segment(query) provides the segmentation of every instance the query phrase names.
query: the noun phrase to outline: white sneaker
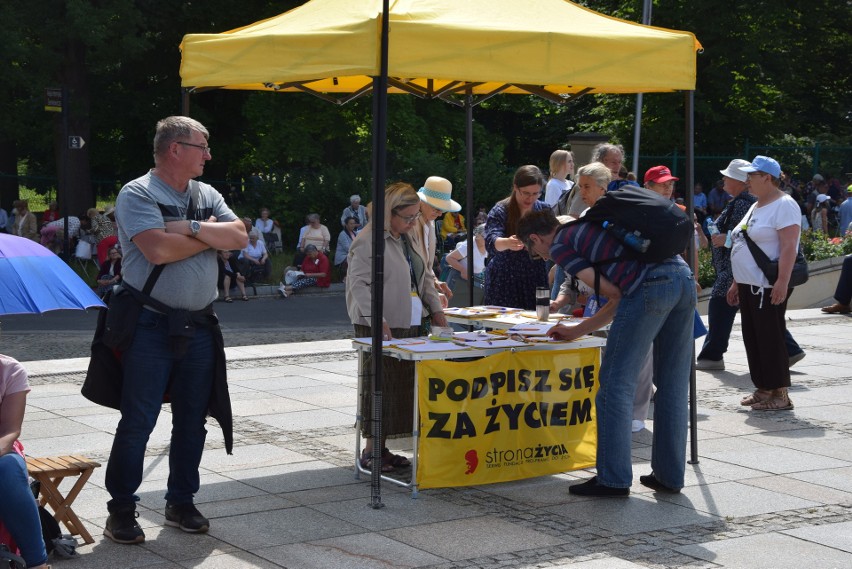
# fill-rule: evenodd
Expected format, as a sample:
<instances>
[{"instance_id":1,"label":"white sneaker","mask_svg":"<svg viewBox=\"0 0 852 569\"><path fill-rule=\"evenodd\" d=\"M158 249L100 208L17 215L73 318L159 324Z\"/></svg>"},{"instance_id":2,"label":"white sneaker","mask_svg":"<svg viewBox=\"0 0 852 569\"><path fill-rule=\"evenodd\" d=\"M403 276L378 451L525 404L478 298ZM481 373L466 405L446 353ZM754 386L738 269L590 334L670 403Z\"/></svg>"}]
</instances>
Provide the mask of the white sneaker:
<instances>
[{"instance_id":1,"label":"white sneaker","mask_svg":"<svg viewBox=\"0 0 852 569\"><path fill-rule=\"evenodd\" d=\"M279 293L283 296L281 297L287 298L287 292L284 284L282 282L278 288Z\"/></svg>"},{"instance_id":2,"label":"white sneaker","mask_svg":"<svg viewBox=\"0 0 852 569\"><path fill-rule=\"evenodd\" d=\"M645 429L645 425L644 421L634 419L633 421L632 419L632 427L631 429L633 433L639 432Z\"/></svg>"},{"instance_id":3,"label":"white sneaker","mask_svg":"<svg viewBox=\"0 0 852 569\"><path fill-rule=\"evenodd\" d=\"M695 370L725 370L725 364L723 359L718 360L702 359L698 359L695 366Z\"/></svg>"}]
</instances>

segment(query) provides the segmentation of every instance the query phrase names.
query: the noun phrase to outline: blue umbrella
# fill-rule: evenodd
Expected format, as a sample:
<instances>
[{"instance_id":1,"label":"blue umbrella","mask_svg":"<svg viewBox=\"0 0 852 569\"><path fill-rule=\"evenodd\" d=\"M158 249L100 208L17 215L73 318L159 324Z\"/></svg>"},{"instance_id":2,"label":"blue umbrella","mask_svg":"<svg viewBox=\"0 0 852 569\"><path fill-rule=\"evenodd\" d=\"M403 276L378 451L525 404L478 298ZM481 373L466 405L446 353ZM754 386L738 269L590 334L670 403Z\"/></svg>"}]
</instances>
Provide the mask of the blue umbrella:
<instances>
[{"instance_id":1,"label":"blue umbrella","mask_svg":"<svg viewBox=\"0 0 852 569\"><path fill-rule=\"evenodd\" d=\"M28 239L6 234L0 234L0 315L15 314L38 313L60 309L81 309L106 306L93 291L63 260L41 245Z\"/></svg>"}]
</instances>

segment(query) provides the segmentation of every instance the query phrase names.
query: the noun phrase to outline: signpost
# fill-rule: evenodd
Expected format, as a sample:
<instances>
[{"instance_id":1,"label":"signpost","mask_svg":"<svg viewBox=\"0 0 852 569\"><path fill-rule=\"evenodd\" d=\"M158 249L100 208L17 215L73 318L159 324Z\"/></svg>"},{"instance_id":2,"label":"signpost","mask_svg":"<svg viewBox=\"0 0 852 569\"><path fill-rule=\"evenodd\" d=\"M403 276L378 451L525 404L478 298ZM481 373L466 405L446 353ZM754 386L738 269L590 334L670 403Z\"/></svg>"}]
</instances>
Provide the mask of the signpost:
<instances>
[{"instance_id":1,"label":"signpost","mask_svg":"<svg viewBox=\"0 0 852 569\"><path fill-rule=\"evenodd\" d=\"M85 140L80 136L72 135L68 137L68 148L72 150L78 150L82 149L85 144Z\"/></svg>"},{"instance_id":2,"label":"signpost","mask_svg":"<svg viewBox=\"0 0 852 569\"><path fill-rule=\"evenodd\" d=\"M54 112L62 112L63 108L63 93L61 88L45 88L45 111Z\"/></svg>"}]
</instances>

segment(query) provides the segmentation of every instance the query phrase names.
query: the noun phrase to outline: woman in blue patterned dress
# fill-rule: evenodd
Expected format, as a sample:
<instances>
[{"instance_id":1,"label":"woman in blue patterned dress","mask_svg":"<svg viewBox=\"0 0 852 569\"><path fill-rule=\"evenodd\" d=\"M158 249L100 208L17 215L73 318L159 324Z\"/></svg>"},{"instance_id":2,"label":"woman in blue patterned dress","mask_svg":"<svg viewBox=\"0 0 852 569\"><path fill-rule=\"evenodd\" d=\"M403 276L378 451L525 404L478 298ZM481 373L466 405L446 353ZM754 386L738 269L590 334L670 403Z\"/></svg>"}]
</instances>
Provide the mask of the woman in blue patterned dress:
<instances>
[{"instance_id":1,"label":"woman in blue patterned dress","mask_svg":"<svg viewBox=\"0 0 852 569\"><path fill-rule=\"evenodd\" d=\"M539 211L548 207L545 203L539 200L544 182L544 178L539 168L533 165L519 167L514 176L512 191L509 197L497 203L488 214L485 232L486 247L490 260L486 267L484 304L533 310L535 306L535 288L547 286L547 275L544 259L533 260L515 234L518 222L524 215L532 211Z\"/></svg>"}]
</instances>

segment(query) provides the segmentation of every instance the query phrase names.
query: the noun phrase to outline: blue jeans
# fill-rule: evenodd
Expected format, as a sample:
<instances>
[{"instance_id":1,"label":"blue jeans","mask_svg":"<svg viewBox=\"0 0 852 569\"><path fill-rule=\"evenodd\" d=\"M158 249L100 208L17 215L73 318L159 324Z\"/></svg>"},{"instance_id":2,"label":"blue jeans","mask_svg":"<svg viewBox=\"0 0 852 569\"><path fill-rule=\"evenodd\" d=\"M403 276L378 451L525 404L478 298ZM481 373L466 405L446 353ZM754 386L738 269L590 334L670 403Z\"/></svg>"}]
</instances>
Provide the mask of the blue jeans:
<instances>
[{"instance_id":1,"label":"blue jeans","mask_svg":"<svg viewBox=\"0 0 852 569\"><path fill-rule=\"evenodd\" d=\"M205 423L214 376L214 340L210 329L198 327L190 340L184 358L177 360L173 359L169 335L168 318L164 315L144 309L139 318L133 343L122 357L124 372L121 406L121 419L117 428L106 473L106 487L112 498L108 504L110 511L133 505L138 499L135 493L142 481L144 460L147 442L158 418L165 393L169 391L172 414L172 427L166 500L170 503L191 503L200 486L199 467L206 437Z\"/></svg>"},{"instance_id":2,"label":"blue jeans","mask_svg":"<svg viewBox=\"0 0 852 569\"><path fill-rule=\"evenodd\" d=\"M560 288L566 277L563 267L557 264L554 279L551 291L550 299L555 301L558 296Z\"/></svg>"},{"instance_id":3,"label":"blue jeans","mask_svg":"<svg viewBox=\"0 0 852 569\"><path fill-rule=\"evenodd\" d=\"M724 296L712 296L708 303L708 332L701 350L696 359L704 359L716 361L721 360L728 347L730 335L739 306L730 306ZM803 351L787 329L784 330L785 346L788 357L795 355Z\"/></svg>"},{"instance_id":4,"label":"blue jeans","mask_svg":"<svg viewBox=\"0 0 852 569\"><path fill-rule=\"evenodd\" d=\"M683 263L669 262L651 267L638 290L621 299L609 332L600 372L600 386L596 399L598 440L597 447L597 477L600 484L611 487L626 488L632 484L631 427L634 399L642 363L653 346L654 383L656 387L651 465L653 473L661 483L672 488L682 488L684 478L688 414L688 391L693 349L693 322L696 299L695 284L690 269Z\"/></svg>"},{"instance_id":5,"label":"blue jeans","mask_svg":"<svg viewBox=\"0 0 852 569\"><path fill-rule=\"evenodd\" d=\"M15 541L27 565L31 567L47 563L47 554L42 535L42 530L36 502L30 489L25 461L19 454L12 452L0 457L0 518Z\"/></svg>"}]
</instances>

